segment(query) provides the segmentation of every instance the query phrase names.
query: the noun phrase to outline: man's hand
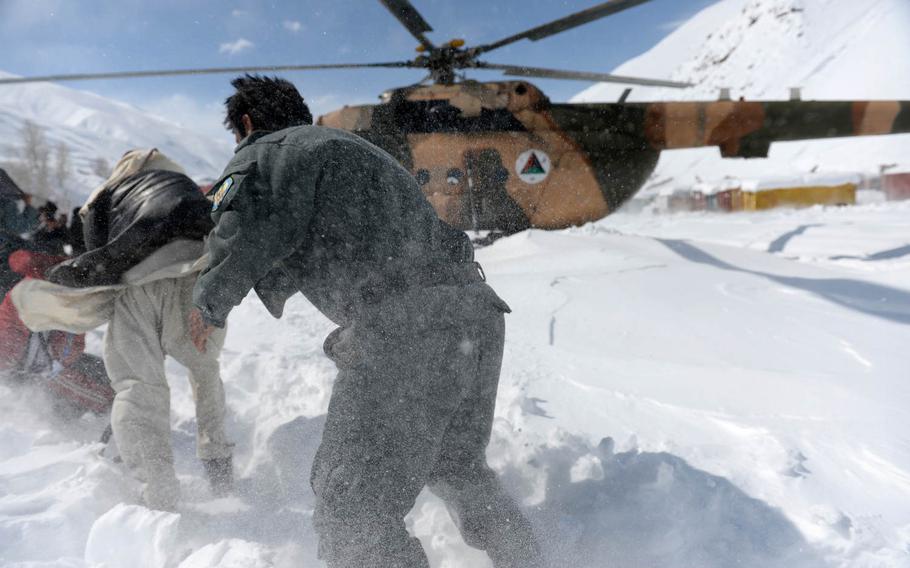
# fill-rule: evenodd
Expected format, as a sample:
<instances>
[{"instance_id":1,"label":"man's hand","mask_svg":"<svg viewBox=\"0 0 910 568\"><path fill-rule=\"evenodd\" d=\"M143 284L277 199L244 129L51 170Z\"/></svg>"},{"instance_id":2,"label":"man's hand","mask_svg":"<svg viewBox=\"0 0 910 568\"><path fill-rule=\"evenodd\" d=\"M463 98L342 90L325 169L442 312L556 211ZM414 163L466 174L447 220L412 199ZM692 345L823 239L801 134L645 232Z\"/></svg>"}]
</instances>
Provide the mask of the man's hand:
<instances>
[{"instance_id":1,"label":"man's hand","mask_svg":"<svg viewBox=\"0 0 910 568\"><path fill-rule=\"evenodd\" d=\"M190 337L196 349L201 353L206 353L206 341L216 328L205 323L202 314L197 308L193 308L190 313L188 321Z\"/></svg>"}]
</instances>

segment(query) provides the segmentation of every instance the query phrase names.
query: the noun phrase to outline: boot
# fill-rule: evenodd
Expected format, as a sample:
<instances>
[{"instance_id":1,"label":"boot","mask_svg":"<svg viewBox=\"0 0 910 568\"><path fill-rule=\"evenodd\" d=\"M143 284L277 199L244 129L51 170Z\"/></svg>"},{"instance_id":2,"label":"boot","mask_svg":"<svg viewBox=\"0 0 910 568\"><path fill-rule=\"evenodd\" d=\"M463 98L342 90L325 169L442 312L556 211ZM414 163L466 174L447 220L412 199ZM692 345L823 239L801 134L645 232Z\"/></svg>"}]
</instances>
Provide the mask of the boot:
<instances>
[{"instance_id":1,"label":"boot","mask_svg":"<svg viewBox=\"0 0 910 568\"><path fill-rule=\"evenodd\" d=\"M225 457L227 458L204 459L202 461L206 475L209 481L212 492L215 497L224 497L231 493L233 486L233 475L232 456Z\"/></svg>"}]
</instances>

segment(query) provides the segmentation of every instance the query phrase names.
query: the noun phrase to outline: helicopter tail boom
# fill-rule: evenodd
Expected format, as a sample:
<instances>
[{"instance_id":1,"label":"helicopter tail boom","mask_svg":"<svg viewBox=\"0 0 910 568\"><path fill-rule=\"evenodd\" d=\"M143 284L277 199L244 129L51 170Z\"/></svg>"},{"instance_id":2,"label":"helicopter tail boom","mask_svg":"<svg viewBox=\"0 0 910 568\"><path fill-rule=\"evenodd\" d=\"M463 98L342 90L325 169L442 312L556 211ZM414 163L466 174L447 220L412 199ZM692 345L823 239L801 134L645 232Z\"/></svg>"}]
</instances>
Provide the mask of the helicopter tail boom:
<instances>
[{"instance_id":1,"label":"helicopter tail boom","mask_svg":"<svg viewBox=\"0 0 910 568\"><path fill-rule=\"evenodd\" d=\"M553 104L551 110L563 126L569 130L607 136L602 145L621 148L631 145L659 150L718 146L723 157L766 157L772 142L829 138L910 133L910 101L878 100L874 101L741 101L561 104Z\"/></svg>"},{"instance_id":2,"label":"helicopter tail boom","mask_svg":"<svg viewBox=\"0 0 910 568\"><path fill-rule=\"evenodd\" d=\"M644 116L644 134L654 148L667 149L708 146L719 146L723 157L767 157L771 142L902 133L910 132L910 101L730 101L675 103L656 103L646 105Z\"/></svg>"}]
</instances>

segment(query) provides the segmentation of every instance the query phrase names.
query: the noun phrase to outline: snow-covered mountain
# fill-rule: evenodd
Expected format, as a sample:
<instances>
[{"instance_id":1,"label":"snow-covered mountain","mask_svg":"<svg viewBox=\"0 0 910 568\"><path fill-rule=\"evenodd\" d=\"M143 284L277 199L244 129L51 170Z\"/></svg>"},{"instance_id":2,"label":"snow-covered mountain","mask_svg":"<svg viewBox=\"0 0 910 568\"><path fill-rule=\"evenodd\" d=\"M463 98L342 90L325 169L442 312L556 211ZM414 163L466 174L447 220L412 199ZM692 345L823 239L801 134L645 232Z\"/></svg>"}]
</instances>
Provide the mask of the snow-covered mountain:
<instances>
[{"instance_id":1,"label":"snow-covered mountain","mask_svg":"<svg viewBox=\"0 0 910 568\"><path fill-rule=\"evenodd\" d=\"M51 146L62 141L71 149L74 179L66 189L75 202L86 196L102 180L92 170L92 163L99 157L113 165L126 150L143 147L157 147L184 167L192 178L216 177L231 155L232 145L227 135L222 139L213 139L130 105L91 93L49 83L37 83L18 85L5 85L0 90L0 161L15 159L17 146L21 138L20 132L26 120L41 126ZM12 76L1 72L0 76Z\"/></svg>"},{"instance_id":2,"label":"snow-covered mountain","mask_svg":"<svg viewBox=\"0 0 910 568\"><path fill-rule=\"evenodd\" d=\"M729 88L733 98L780 100L788 98L791 86L801 88L803 100L910 99L910 68L905 63L910 57L910 2L903 0L723 0L701 11L646 53L616 68L616 74L675 79L695 83L695 87L683 90L635 87L628 100L716 100L721 88ZM707 180L728 176L756 178L820 171L877 174L881 165L894 164L910 169L910 134L881 137L849 138L773 144L768 159L721 159L716 148L668 151L663 153L649 187L690 186L699 178ZM625 86L599 83L579 93L573 101L616 101Z\"/></svg>"}]
</instances>

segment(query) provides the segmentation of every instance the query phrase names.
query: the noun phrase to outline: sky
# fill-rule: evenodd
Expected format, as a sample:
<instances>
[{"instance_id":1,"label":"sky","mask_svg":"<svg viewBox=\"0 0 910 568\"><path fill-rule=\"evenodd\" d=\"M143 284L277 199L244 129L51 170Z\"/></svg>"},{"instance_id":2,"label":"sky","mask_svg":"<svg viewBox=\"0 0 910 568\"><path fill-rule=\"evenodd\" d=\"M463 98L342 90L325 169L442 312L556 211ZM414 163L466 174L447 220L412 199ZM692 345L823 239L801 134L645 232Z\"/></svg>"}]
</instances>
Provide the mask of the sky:
<instances>
[{"instance_id":1,"label":"sky","mask_svg":"<svg viewBox=\"0 0 910 568\"><path fill-rule=\"evenodd\" d=\"M68 73L226 66L396 61L414 58L417 41L375 0L0 0L0 37L4 38L0 70L23 76ZM525 39L486 55L488 62L605 72L652 47L675 28L715 0L655 0L535 43ZM595 5L598 0L411 0L434 30L426 35L437 44L461 37L470 45L488 43ZM121 100L214 136L228 136L221 126L223 99L231 93L230 75L200 76L75 82L68 85ZM374 103L381 92L392 87L411 84L424 78L420 70L307 71L282 74L295 83L317 116L348 104ZM591 83L533 79L555 101L565 101ZM470 73L469 78L493 81L503 76L496 71Z\"/></svg>"}]
</instances>

